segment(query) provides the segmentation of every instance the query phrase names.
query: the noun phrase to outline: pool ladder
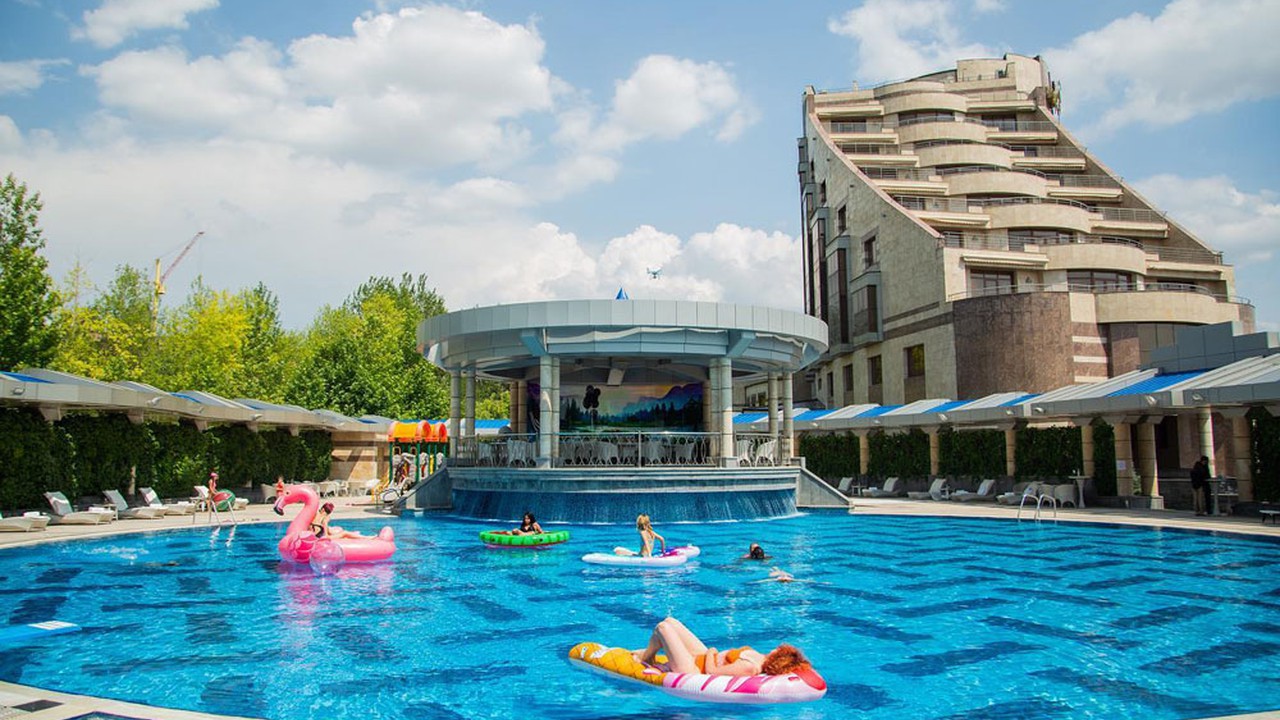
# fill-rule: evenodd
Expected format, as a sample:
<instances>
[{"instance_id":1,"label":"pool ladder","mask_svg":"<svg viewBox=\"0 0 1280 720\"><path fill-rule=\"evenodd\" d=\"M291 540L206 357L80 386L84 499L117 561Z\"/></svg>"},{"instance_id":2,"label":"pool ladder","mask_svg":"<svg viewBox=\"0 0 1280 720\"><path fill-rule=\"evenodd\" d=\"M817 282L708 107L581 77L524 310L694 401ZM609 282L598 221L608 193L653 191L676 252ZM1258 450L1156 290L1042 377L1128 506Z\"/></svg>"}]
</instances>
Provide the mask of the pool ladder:
<instances>
[{"instance_id":1,"label":"pool ladder","mask_svg":"<svg viewBox=\"0 0 1280 720\"><path fill-rule=\"evenodd\" d=\"M1030 500L1034 500L1035 504L1035 509L1034 520L1040 521L1043 507L1047 504L1052 506L1054 519L1057 520L1058 501L1053 495L1040 492L1041 489L1039 483L1032 483L1023 491L1016 519L1021 520L1023 510Z\"/></svg>"}]
</instances>

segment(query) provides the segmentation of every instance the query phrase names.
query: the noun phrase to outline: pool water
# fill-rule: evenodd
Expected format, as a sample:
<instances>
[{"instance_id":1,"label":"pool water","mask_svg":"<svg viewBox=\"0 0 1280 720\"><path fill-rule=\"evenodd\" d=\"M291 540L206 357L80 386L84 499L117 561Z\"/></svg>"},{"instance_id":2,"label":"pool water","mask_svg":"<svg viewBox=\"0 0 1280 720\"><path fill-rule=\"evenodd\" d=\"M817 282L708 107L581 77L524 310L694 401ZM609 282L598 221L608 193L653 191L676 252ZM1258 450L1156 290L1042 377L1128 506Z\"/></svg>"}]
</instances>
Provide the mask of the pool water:
<instances>
[{"instance_id":1,"label":"pool water","mask_svg":"<svg viewBox=\"0 0 1280 720\"><path fill-rule=\"evenodd\" d=\"M284 524L181 530L0 551L0 619L14 625L59 618L84 629L0 649L0 680L192 710L285 720L365 718L849 718L1187 718L1270 710L1280 703L1280 542L1236 536L1043 522L815 514L770 521L656 525L671 543L701 545L702 556L677 569L641 570L585 565L579 556L639 542L632 526L569 526L571 541L546 550L485 549L476 534L491 525L440 515L392 520L400 548L392 563L346 567L330 578L283 566L275 552ZM830 686L823 701L791 706L719 706L687 701L570 666L566 651L581 640L639 648L656 622L671 613L720 648L746 643L764 651L785 640L803 648ZM739 559L752 540L774 556L767 564ZM762 582L772 565L787 569L800 582ZM372 519L342 524L372 533L382 523Z\"/></svg>"}]
</instances>

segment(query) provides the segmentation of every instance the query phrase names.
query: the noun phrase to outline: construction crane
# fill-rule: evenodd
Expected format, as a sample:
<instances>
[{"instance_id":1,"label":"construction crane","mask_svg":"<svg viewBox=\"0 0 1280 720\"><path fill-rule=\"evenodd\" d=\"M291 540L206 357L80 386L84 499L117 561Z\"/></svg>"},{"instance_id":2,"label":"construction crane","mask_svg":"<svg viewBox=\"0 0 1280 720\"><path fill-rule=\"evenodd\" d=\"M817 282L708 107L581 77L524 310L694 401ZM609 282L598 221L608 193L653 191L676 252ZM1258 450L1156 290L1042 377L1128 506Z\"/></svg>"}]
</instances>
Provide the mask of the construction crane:
<instances>
[{"instance_id":1,"label":"construction crane","mask_svg":"<svg viewBox=\"0 0 1280 720\"><path fill-rule=\"evenodd\" d=\"M183 247L180 252L167 269L161 272L161 258L156 258L155 263L155 274L153 298L153 327L158 327L158 318L160 298L167 291L164 284L176 267L186 256L204 232L199 230Z\"/></svg>"}]
</instances>

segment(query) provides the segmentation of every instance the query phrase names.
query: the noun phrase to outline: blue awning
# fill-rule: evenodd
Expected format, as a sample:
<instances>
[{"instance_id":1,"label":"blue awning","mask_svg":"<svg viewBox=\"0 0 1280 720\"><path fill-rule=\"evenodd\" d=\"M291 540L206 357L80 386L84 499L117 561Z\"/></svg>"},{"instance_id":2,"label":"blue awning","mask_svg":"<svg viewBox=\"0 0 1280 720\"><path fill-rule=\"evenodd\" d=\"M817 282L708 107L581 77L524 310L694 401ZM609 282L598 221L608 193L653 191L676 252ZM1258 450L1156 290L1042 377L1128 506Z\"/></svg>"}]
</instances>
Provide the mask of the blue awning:
<instances>
[{"instance_id":1,"label":"blue awning","mask_svg":"<svg viewBox=\"0 0 1280 720\"><path fill-rule=\"evenodd\" d=\"M1109 393L1106 397L1112 397L1157 392L1177 384L1197 377L1204 374L1207 370L1198 370L1196 371L1158 375Z\"/></svg>"}]
</instances>

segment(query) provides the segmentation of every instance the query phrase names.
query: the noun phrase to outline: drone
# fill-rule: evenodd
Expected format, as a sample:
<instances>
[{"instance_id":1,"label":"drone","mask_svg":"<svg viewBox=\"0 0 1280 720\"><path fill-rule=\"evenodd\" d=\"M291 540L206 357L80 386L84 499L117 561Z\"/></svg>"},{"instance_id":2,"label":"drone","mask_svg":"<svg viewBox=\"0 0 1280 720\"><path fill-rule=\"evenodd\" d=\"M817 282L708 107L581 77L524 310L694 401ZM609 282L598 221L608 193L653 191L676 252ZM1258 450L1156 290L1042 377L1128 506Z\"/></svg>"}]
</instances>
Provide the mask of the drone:
<instances>
[{"instance_id":1,"label":"drone","mask_svg":"<svg viewBox=\"0 0 1280 720\"><path fill-rule=\"evenodd\" d=\"M651 269L646 267L646 271L651 279L658 279L662 271L661 266L655 269Z\"/></svg>"}]
</instances>

